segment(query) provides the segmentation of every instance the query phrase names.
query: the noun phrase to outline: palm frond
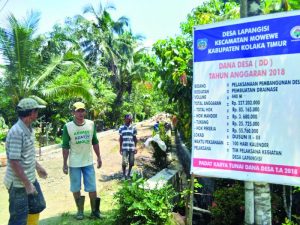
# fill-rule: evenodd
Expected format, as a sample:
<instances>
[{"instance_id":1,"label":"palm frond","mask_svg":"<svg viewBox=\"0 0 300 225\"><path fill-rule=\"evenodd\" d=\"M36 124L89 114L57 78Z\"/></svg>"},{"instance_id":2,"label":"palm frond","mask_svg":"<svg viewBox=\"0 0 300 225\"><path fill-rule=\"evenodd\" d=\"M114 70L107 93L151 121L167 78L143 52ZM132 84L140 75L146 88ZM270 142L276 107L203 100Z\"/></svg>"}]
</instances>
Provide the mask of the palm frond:
<instances>
[{"instance_id":1,"label":"palm frond","mask_svg":"<svg viewBox=\"0 0 300 225\"><path fill-rule=\"evenodd\" d=\"M88 90L79 83L73 83L75 84L62 85L49 88L46 89L42 92L44 96L48 97L48 98L61 96L70 97L81 97L85 99L86 101L91 102L94 96L93 95L90 90Z\"/></svg>"},{"instance_id":2,"label":"palm frond","mask_svg":"<svg viewBox=\"0 0 300 225\"><path fill-rule=\"evenodd\" d=\"M79 64L81 67L87 71L88 71L88 68L84 61L84 60L80 54L76 54L70 50L71 51L69 51L64 55L63 59L64 61L68 61Z\"/></svg>"},{"instance_id":3,"label":"palm frond","mask_svg":"<svg viewBox=\"0 0 300 225\"><path fill-rule=\"evenodd\" d=\"M36 79L35 80L30 86L29 89L32 90L38 86L38 84L51 74L56 67L63 61L63 57L61 56L58 56L54 57L51 61L50 65L46 67L45 71Z\"/></svg>"},{"instance_id":4,"label":"palm frond","mask_svg":"<svg viewBox=\"0 0 300 225\"><path fill-rule=\"evenodd\" d=\"M27 29L31 29L35 32L37 29L40 19L40 17L41 13L36 11L31 10L27 15L25 22L25 27L29 28Z\"/></svg>"}]
</instances>

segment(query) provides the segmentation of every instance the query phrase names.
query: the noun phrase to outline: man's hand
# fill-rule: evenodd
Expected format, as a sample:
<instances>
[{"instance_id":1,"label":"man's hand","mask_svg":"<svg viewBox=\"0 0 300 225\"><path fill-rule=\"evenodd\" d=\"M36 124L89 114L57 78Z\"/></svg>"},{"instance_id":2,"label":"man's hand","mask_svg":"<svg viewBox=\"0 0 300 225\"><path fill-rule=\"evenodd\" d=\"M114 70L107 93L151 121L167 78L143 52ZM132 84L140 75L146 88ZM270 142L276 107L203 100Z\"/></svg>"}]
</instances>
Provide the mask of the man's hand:
<instances>
[{"instance_id":1,"label":"man's hand","mask_svg":"<svg viewBox=\"0 0 300 225\"><path fill-rule=\"evenodd\" d=\"M135 147L134 154L137 154L137 149Z\"/></svg>"},{"instance_id":2,"label":"man's hand","mask_svg":"<svg viewBox=\"0 0 300 225\"><path fill-rule=\"evenodd\" d=\"M41 167L37 167L36 169L39 177L45 179L46 179L48 175L46 171L43 167L39 166Z\"/></svg>"},{"instance_id":3,"label":"man's hand","mask_svg":"<svg viewBox=\"0 0 300 225\"><path fill-rule=\"evenodd\" d=\"M68 173L68 165L64 164L63 167L63 173L67 175Z\"/></svg>"},{"instance_id":4,"label":"man's hand","mask_svg":"<svg viewBox=\"0 0 300 225\"><path fill-rule=\"evenodd\" d=\"M122 157L122 150L119 151L119 152Z\"/></svg>"},{"instance_id":5,"label":"man's hand","mask_svg":"<svg viewBox=\"0 0 300 225\"><path fill-rule=\"evenodd\" d=\"M31 194L36 195L34 194L38 194L36 190L36 189L32 183L27 184L29 185L25 185L25 187L27 195Z\"/></svg>"},{"instance_id":6,"label":"man's hand","mask_svg":"<svg viewBox=\"0 0 300 225\"><path fill-rule=\"evenodd\" d=\"M102 166L102 161L100 156L98 159L97 157L97 168L101 168Z\"/></svg>"}]
</instances>

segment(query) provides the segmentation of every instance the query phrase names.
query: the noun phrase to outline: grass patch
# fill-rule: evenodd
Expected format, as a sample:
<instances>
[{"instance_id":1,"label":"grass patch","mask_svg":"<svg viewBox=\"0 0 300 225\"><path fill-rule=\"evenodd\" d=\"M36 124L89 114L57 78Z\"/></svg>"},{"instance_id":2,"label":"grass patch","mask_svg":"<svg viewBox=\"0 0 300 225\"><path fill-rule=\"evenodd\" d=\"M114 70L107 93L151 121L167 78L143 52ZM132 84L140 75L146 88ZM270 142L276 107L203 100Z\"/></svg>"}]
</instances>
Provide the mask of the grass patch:
<instances>
[{"instance_id":1,"label":"grass patch","mask_svg":"<svg viewBox=\"0 0 300 225\"><path fill-rule=\"evenodd\" d=\"M89 212L85 212L85 216L83 220L76 220L74 214L75 216L75 212L66 212L60 215L60 216L44 219L40 221L39 222L40 225L51 225L55 224L66 225L112 225L114 222L114 215L113 211L107 211L109 212L100 213L103 218L99 219L91 219L89 216Z\"/></svg>"},{"instance_id":2,"label":"grass patch","mask_svg":"<svg viewBox=\"0 0 300 225\"><path fill-rule=\"evenodd\" d=\"M4 142L0 142L0 153L4 153L5 151L5 143Z\"/></svg>"}]
</instances>

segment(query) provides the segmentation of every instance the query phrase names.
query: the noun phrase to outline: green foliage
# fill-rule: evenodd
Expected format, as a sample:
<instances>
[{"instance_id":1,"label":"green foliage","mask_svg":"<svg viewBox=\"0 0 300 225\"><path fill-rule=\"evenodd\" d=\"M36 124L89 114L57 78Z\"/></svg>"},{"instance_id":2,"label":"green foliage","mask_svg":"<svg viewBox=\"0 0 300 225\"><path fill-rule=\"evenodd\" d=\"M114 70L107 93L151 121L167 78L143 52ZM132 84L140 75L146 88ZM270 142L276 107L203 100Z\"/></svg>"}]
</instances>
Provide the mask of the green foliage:
<instances>
[{"instance_id":1,"label":"green foliage","mask_svg":"<svg viewBox=\"0 0 300 225\"><path fill-rule=\"evenodd\" d=\"M58 144L62 143L62 139L59 137L55 137L54 143L55 142L57 144Z\"/></svg>"},{"instance_id":2,"label":"green foliage","mask_svg":"<svg viewBox=\"0 0 300 225\"><path fill-rule=\"evenodd\" d=\"M174 205L173 205L172 201L176 194L173 188L169 185L157 190L147 190L144 185L145 180L141 178L138 179L134 174L132 181L125 181L119 191L115 194L115 198L119 204L118 209L116 213L116 220L117 224L147 225L164 225L171 217L171 213Z\"/></svg>"},{"instance_id":3,"label":"green foliage","mask_svg":"<svg viewBox=\"0 0 300 225\"><path fill-rule=\"evenodd\" d=\"M1 87L0 92L7 96L0 103L1 108L5 108L4 114L11 125L15 121L16 117L14 109L20 99L26 97L32 97L43 104L47 104L45 100L52 103L54 97L59 96L62 98L68 96L74 97L79 96L89 100L91 98L91 94L87 88L80 81L76 83L66 82L62 85L54 85L55 79L61 75L67 74L72 68L76 67L78 73L81 69L86 73L87 69L82 59L81 53L70 48L56 52L44 43L48 42L44 36L37 36L35 33L39 20L39 14L32 12L25 21L17 20L12 14L8 18L9 26L6 28L0 28L0 53L2 53L4 60L4 74L1 78ZM51 118L51 113L46 112L48 123Z\"/></svg>"},{"instance_id":4,"label":"green foliage","mask_svg":"<svg viewBox=\"0 0 300 225\"><path fill-rule=\"evenodd\" d=\"M0 141L0 153L5 152L5 143Z\"/></svg>"},{"instance_id":5,"label":"green foliage","mask_svg":"<svg viewBox=\"0 0 300 225\"><path fill-rule=\"evenodd\" d=\"M294 10L299 10L300 8L300 2L297 0L262 0L260 3L260 5L262 9L264 14L276 13L278 12Z\"/></svg>"},{"instance_id":6,"label":"green foliage","mask_svg":"<svg viewBox=\"0 0 300 225\"><path fill-rule=\"evenodd\" d=\"M294 194L296 192L300 192L300 187L293 187L294 189Z\"/></svg>"},{"instance_id":7,"label":"green foliage","mask_svg":"<svg viewBox=\"0 0 300 225\"><path fill-rule=\"evenodd\" d=\"M297 225L299 224L292 221L287 218L285 218L285 222L281 224L284 225Z\"/></svg>"},{"instance_id":8,"label":"green foliage","mask_svg":"<svg viewBox=\"0 0 300 225\"><path fill-rule=\"evenodd\" d=\"M183 34L188 35L188 36L191 41L193 29L194 26L214 23L226 20L235 19L239 18L240 17L239 12L239 6L236 2L230 1L226 1L226 3L223 2L225 1L219 0L211 0L205 2L201 5L194 9L192 13L188 15L187 20L186 22L181 23L181 29L183 33Z\"/></svg>"},{"instance_id":9,"label":"green foliage","mask_svg":"<svg viewBox=\"0 0 300 225\"><path fill-rule=\"evenodd\" d=\"M177 116L179 119L178 124L178 128L181 130L186 141L190 141L191 127L191 105L192 91L191 87L192 79L192 56L191 45L183 36L179 36L174 39L172 38L165 40L159 41L154 44L153 49L155 53L159 59L159 68L156 72L158 79L156 84L157 88L161 89L168 99L168 104L174 107L167 112L174 113L176 112Z\"/></svg>"},{"instance_id":10,"label":"green foliage","mask_svg":"<svg viewBox=\"0 0 300 225\"><path fill-rule=\"evenodd\" d=\"M154 67L156 72L156 87L161 90L167 96L169 108L167 110L171 113L177 115L178 121L178 129L183 134L181 135L189 148L191 145L191 131L192 113L191 109L192 95L192 81L193 77L192 66L192 37L193 27L197 25L206 24L231 19L239 18L239 5L235 2L229 1L225 3L219 0L212 0L204 3L195 9L193 11L188 17L187 21L180 25L184 36L179 36L165 40L161 40L155 43L153 47L153 51L158 58L156 67Z\"/></svg>"},{"instance_id":11,"label":"green foliage","mask_svg":"<svg viewBox=\"0 0 300 225\"><path fill-rule=\"evenodd\" d=\"M147 83L143 82L134 82L132 89L131 94L127 93L124 94L122 99L123 103L120 109L121 115L125 115L126 112L132 112L135 122L144 120L150 117L160 111L167 103L166 99L161 99L161 96L158 94L160 90L153 90L151 81L147 81ZM123 121L119 120L119 124Z\"/></svg>"},{"instance_id":12,"label":"green foliage","mask_svg":"<svg viewBox=\"0 0 300 225\"><path fill-rule=\"evenodd\" d=\"M244 216L244 187L237 183L228 187L224 187L217 190L213 193L214 200L213 204L210 210L213 216L213 224L218 225L234 225L243 224Z\"/></svg>"},{"instance_id":13,"label":"green foliage","mask_svg":"<svg viewBox=\"0 0 300 225\"><path fill-rule=\"evenodd\" d=\"M300 1L298 0L289 0L288 3L293 10L299 10L300 8Z\"/></svg>"},{"instance_id":14,"label":"green foliage","mask_svg":"<svg viewBox=\"0 0 300 225\"><path fill-rule=\"evenodd\" d=\"M189 178L187 181L189 183L194 182L194 191L191 190L190 185L189 187L184 189L184 190L180 192L180 200L178 205L181 207L184 207L187 201L191 195L198 192L198 189L203 187L198 181L198 179L194 178L194 179L192 182Z\"/></svg>"}]
</instances>

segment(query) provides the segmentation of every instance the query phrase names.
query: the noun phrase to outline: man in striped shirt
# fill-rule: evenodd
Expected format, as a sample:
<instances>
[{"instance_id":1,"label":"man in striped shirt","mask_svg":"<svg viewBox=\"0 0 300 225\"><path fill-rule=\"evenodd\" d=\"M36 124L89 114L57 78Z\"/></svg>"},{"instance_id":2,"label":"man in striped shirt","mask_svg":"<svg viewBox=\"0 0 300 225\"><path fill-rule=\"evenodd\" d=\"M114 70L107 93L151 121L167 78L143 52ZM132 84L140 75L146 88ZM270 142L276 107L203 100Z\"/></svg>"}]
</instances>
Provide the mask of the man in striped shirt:
<instances>
[{"instance_id":1,"label":"man in striped shirt","mask_svg":"<svg viewBox=\"0 0 300 225\"><path fill-rule=\"evenodd\" d=\"M126 116L125 114L125 124L121 126L120 125L119 131L120 139L119 137L120 147L120 153L122 156L122 165L123 177L122 179L124 180L130 177L131 170L134 164L134 156L137 152L136 145L137 145L137 141L136 134L137 136L137 131L135 127L131 125L132 119L132 118L131 114L127 114ZM126 169L128 163L129 165L128 172L126 177Z\"/></svg>"},{"instance_id":2,"label":"man in striped shirt","mask_svg":"<svg viewBox=\"0 0 300 225\"><path fill-rule=\"evenodd\" d=\"M6 151L8 162L5 176L4 183L9 193L9 209L10 217L8 223L10 225L15 225L38 224L39 213L46 207L45 201L39 184L36 178L35 170L37 172L40 178L47 178L47 173L37 161L35 155L36 153L34 145L35 138L34 137L34 132L31 125L37 118L39 108L45 108L45 106L38 104L33 98L23 98L18 104L17 111L19 119L9 131L6 140Z\"/></svg>"}]
</instances>

